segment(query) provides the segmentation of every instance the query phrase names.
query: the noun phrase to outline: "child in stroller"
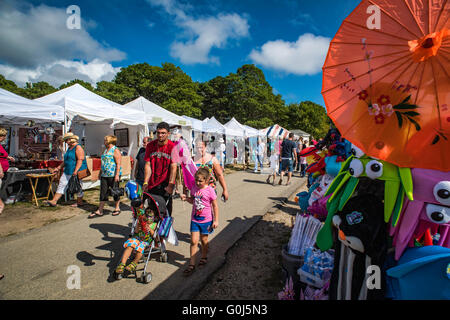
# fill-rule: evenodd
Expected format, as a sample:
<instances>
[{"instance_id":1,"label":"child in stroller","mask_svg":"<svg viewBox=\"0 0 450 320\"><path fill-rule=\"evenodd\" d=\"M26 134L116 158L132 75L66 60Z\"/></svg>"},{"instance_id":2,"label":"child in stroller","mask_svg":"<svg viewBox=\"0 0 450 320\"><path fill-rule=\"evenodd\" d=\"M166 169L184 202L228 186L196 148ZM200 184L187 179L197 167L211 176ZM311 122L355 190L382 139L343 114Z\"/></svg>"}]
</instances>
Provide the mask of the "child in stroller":
<instances>
[{"instance_id":1,"label":"child in stroller","mask_svg":"<svg viewBox=\"0 0 450 320\"><path fill-rule=\"evenodd\" d=\"M130 238L124 244L124 251L120 262L115 271L115 278L118 280L124 276L125 272L136 275L137 264L146 254L146 248L151 247L147 252L147 260L141 278L144 283L151 282L151 272L147 273L146 270L151 253L157 252L161 252L161 261L167 262L167 254L165 250L165 241L160 236L160 228L164 217L168 216L165 202L163 197L156 195L143 193L141 187L133 181L127 183L125 190L128 197L131 201L131 205L133 214L133 220ZM135 256L131 263L125 264L135 250ZM154 251L155 246L159 248Z\"/></svg>"}]
</instances>

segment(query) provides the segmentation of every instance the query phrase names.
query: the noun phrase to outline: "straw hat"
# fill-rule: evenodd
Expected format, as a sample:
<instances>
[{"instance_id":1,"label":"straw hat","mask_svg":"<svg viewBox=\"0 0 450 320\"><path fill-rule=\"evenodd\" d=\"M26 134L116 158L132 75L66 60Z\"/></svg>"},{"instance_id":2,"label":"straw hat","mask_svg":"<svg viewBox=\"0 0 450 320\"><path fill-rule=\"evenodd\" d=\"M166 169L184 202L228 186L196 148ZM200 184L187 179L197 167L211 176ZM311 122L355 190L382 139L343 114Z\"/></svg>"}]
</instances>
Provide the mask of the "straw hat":
<instances>
[{"instance_id":1,"label":"straw hat","mask_svg":"<svg viewBox=\"0 0 450 320\"><path fill-rule=\"evenodd\" d=\"M64 142L65 141L69 139L74 139L78 141L79 139L79 137L71 132L66 133L63 137Z\"/></svg>"}]
</instances>

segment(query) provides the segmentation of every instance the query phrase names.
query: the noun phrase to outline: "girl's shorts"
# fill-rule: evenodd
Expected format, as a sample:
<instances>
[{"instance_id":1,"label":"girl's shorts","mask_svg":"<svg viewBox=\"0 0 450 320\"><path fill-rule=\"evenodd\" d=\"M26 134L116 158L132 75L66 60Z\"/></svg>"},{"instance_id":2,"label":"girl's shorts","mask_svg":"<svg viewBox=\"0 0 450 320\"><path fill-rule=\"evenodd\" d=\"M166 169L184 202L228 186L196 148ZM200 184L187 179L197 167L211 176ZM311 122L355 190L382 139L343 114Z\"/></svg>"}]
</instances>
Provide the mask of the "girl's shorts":
<instances>
[{"instance_id":1,"label":"girl's shorts","mask_svg":"<svg viewBox=\"0 0 450 320\"><path fill-rule=\"evenodd\" d=\"M129 238L124 244L124 248L131 247L141 254L143 254L145 249L149 244L148 242L139 240L134 238Z\"/></svg>"},{"instance_id":2,"label":"girl's shorts","mask_svg":"<svg viewBox=\"0 0 450 320\"><path fill-rule=\"evenodd\" d=\"M191 220L190 232L200 232L200 234L207 235L212 233L213 232L212 225L213 221L202 223L196 222Z\"/></svg>"}]
</instances>

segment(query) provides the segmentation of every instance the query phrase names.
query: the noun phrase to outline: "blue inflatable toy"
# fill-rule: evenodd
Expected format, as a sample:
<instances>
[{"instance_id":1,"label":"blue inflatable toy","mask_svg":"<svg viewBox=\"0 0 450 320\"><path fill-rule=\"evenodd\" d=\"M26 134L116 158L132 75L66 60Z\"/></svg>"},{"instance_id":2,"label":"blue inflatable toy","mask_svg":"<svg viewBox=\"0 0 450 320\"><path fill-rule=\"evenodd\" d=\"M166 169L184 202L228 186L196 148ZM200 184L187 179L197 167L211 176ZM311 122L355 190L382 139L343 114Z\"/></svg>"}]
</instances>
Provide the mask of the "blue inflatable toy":
<instances>
[{"instance_id":1,"label":"blue inflatable toy","mask_svg":"<svg viewBox=\"0 0 450 320\"><path fill-rule=\"evenodd\" d=\"M131 181L128 181L125 187L125 192L127 196L131 201L132 208L133 207L140 207L142 203L142 197L143 191L140 185L134 181L130 180Z\"/></svg>"}]
</instances>

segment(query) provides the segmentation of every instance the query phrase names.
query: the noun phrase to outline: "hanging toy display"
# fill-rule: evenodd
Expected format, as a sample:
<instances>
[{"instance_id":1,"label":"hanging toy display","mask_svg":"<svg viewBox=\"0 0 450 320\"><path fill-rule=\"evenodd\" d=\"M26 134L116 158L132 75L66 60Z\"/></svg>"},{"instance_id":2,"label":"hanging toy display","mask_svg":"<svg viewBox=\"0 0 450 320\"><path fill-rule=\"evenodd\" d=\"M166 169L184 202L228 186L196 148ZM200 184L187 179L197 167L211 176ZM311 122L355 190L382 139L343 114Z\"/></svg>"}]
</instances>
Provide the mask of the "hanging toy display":
<instances>
[{"instance_id":1,"label":"hanging toy display","mask_svg":"<svg viewBox=\"0 0 450 320\"><path fill-rule=\"evenodd\" d=\"M343 165L341 170L328 189L325 196L331 195L327 203L328 215L324 226L318 234L317 245L323 250L327 250L332 247L331 222L332 216L338 211L342 210L347 202L354 193L360 178L367 177L373 180L377 179L385 181L384 202L384 221L388 222L392 214L392 223L395 225L399 219L405 194L409 200L413 200L413 186L410 168L401 168L381 160L374 159L365 155L357 148L353 146L353 155L347 159Z\"/></svg>"},{"instance_id":2,"label":"hanging toy display","mask_svg":"<svg viewBox=\"0 0 450 320\"><path fill-rule=\"evenodd\" d=\"M450 172L445 172L428 169L411 169L414 188L414 201L405 200L404 208L399 222L396 227L391 226L390 235L394 236L393 243L395 247L395 259L398 260L407 246L411 247L415 246L415 242L419 244L417 240L424 237L429 239L423 244L428 245L435 244L439 246L450 248Z\"/></svg>"}]
</instances>

